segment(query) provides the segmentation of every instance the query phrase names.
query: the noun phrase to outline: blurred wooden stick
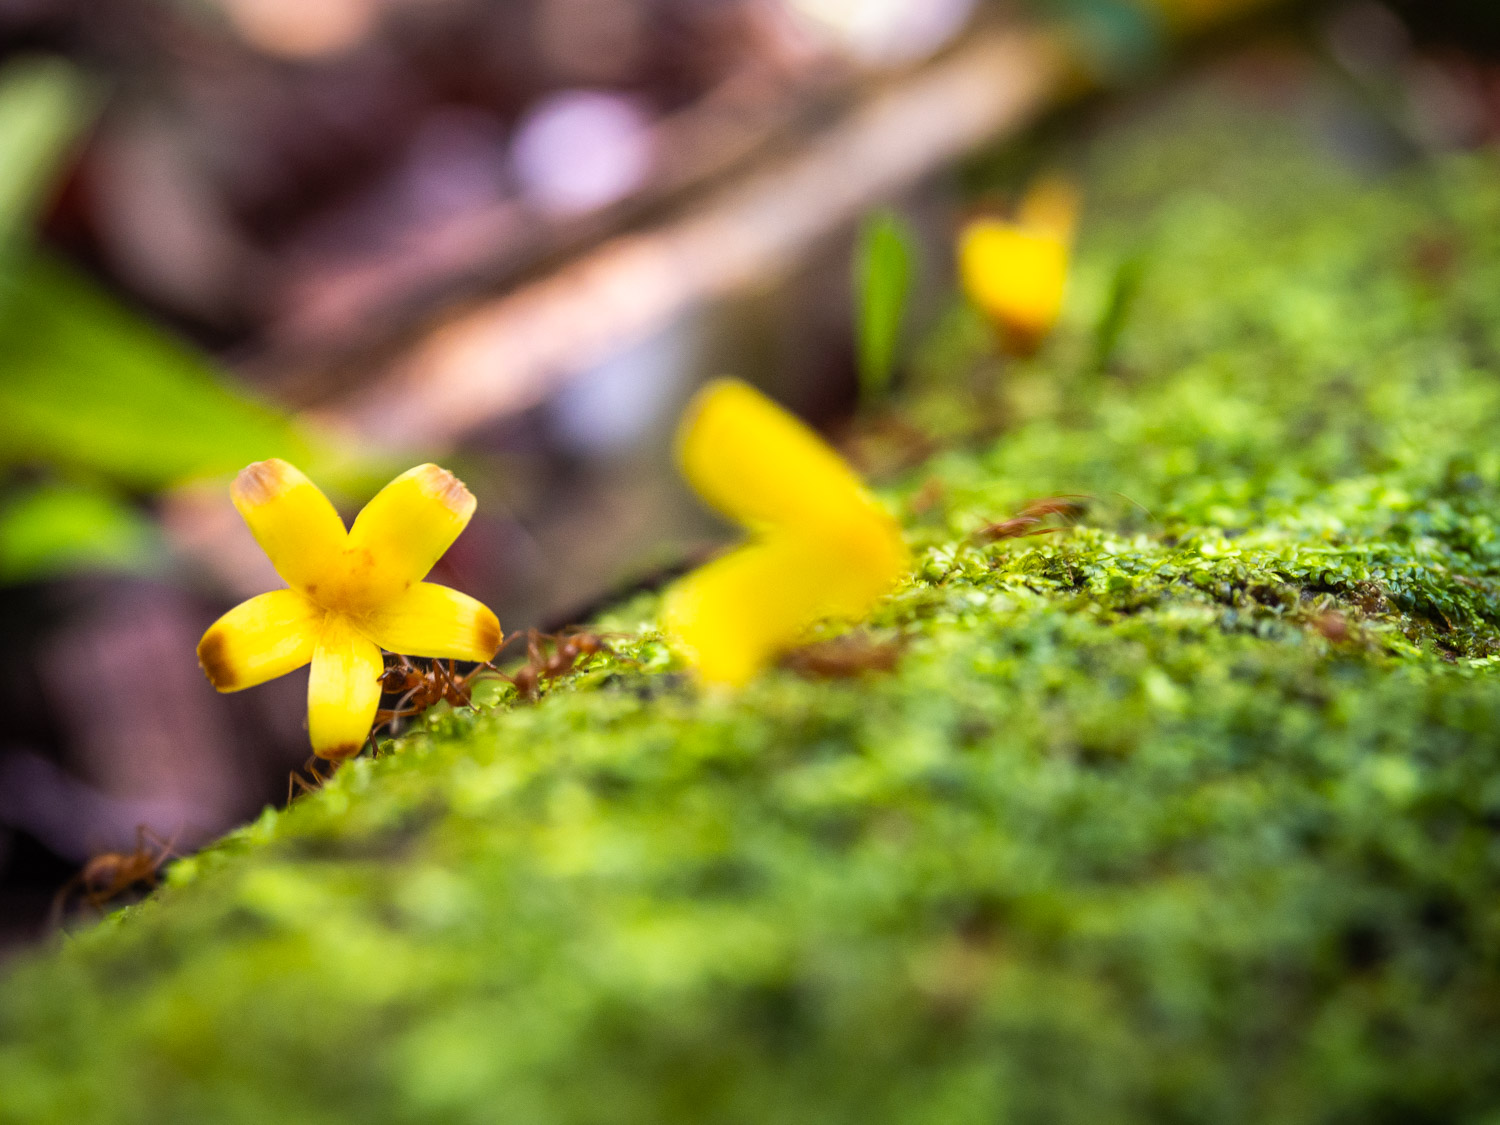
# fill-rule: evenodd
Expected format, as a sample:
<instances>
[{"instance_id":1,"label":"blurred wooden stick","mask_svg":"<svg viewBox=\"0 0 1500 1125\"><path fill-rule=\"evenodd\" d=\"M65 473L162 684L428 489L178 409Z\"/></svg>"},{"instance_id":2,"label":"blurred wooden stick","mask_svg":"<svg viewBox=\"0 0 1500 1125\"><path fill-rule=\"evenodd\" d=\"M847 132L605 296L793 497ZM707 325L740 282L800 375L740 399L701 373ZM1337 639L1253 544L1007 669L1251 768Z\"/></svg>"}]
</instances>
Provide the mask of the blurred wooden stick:
<instances>
[{"instance_id":1,"label":"blurred wooden stick","mask_svg":"<svg viewBox=\"0 0 1500 1125\"><path fill-rule=\"evenodd\" d=\"M563 380L658 332L690 309L791 267L806 247L850 222L866 209L986 141L1022 127L1069 83L1068 55L1056 40L1040 32L984 32L944 58L887 86L787 158L714 194L682 217L649 231L615 238L542 279L450 317L417 341L372 382L316 413L315 419L358 440L390 448L443 449L491 421L540 402Z\"/></svg>"}]
</instances>

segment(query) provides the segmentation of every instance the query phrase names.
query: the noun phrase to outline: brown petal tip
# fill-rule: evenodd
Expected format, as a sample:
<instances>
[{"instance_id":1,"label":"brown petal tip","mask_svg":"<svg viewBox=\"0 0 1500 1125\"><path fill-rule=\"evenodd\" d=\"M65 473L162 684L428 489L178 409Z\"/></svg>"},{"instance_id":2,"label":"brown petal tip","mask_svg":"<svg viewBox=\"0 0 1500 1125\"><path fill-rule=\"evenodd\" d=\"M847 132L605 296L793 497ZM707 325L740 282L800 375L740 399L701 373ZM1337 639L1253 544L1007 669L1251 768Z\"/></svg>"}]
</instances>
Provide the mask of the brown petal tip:
<instances>
[{"instance_id":1,"label":"brown petal tip","mask_svg":"<svg viewBox=\"0 0 1500 1125\"><path fill-rule=\"evenodd\" d=\"M275 458L250 464L238 474L231 488L234 499L242 504L257 505L266 503L286 488L296 470L287 462Z\"/></svg>"},{"instance_id":2,"label":"brown petal tip","mask_svg":"<svg viewBox=\"0 0 1500 1125\"><path fill-rule=\"evenodd\" d=\"M332 761L340 762L357 756L363 748L363 743L345 743L331 747L315 748L314 752L317 757Z\"/></svg>"},{"instance_id":3,"label":"brown petal tip","mask_svg":"<svg viewBox=\"0 0 1500 1125\"><path fill-rule=\"evenodd\" d=\"M499 648L503 635L497 616L491 612L480 616L476 623L476 647L487 654L485 660L492 659Z\"/></svg>"},{"instance_id":4,"label":"brown petal tip","mask_svg":"<svg viewBox=\"0 0 1500 1125\"><path fill-rule=\"evenodd\" d=\"M197 651L199 663L211 684L220 692L235 691L236 679L233 668L228 659L226 651L227 642L223 632L212 628L201 639Z\"/></svg>"},{"instance_id":5,"label":"brown petal tip","mask_svg":"<svg viewBox=\"0 0 1500 1125\"><path fill-rule=\"evenodd\" d=\"M450 472L435 464L430 463L421 467L417 474L424 490L454 512L467 515L472 513L476 505L475 499L464 483Z\"/></svg>"}]
</instances>

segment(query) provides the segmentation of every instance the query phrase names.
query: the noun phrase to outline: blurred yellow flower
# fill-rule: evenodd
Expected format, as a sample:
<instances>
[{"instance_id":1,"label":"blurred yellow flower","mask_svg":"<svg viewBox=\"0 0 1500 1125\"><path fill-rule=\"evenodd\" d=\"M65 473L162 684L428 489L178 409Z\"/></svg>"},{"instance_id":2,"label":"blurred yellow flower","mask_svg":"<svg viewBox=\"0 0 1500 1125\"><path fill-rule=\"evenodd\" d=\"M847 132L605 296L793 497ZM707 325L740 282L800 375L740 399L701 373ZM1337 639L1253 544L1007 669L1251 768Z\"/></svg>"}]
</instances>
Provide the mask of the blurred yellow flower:
<instances>
[{"instance_id":1,"label":"blurred yellow flower","mask_svg":"<svg viewBox=\"0 0 1500 1125\"><path fill-rule=\"evenodd\" d=\"M1070 251L1079 205L1077 189L1061 177L1047 177L1034 184L1022 201L1014 223L987 217L968 222L960 233L958 252L961 282L969 298L999 328L1008 350L1025 355L1036 349L1055 324L1061 312L1068 273Z\"/></svg>"},{"instance_id":2,"label":"blurred yellow flower","mask_svg":"<svg viewBox=\"0 0 1500 1125\"><path fill-rule=\"evenodd\" d=\"M200 664L217 691L236 691L265 682L311 662L308 696L308 730L315 755L336 761L358 754L371 729L381 696L382 647L406 655L484 661L494 656L502 636L496 615L474 598L422 579L468 523L477 503L459 479L433 463L417 466L393 480L370 501L347 530L330 501L294 465L276 459L251 464L238 475L231 488L233 503L289 588L259 595L230 610L207 630L197 647Z\"/></svg>"},{"instance_id":3,"label":"blurred yellow flower","mask_svg":"<svg viewBox=\"0 0 1500 1125\"><path fill-rule=\"evenodd\" d=\"M662 627L706 683L742 686L817 621L826 617L859 618L896 583L910 563L900 528L838 454L796 418L742 381L723 379L706 386L689 405L679 431L677 452L683 475L708 504L751 531L751 540L678 581L665 595Z\"/></svg>"}]
</instances>

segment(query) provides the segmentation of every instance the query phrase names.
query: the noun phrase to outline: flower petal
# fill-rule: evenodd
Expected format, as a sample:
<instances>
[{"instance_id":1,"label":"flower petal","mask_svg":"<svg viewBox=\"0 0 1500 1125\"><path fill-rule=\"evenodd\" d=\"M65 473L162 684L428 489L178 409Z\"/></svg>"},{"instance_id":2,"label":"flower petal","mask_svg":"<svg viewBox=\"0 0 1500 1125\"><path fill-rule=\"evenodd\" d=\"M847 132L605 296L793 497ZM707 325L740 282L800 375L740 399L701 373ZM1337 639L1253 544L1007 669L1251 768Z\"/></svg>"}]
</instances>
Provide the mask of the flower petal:
<instances>
[{"instance_id":1,"label":"flower petal","mask_svg":"<svg viewBox=\"0 0 1500 1125\"><path fill-rule=\"evenodd\" d=\"M359 753L371 729L380 700L383 659L378 646L358 633L346 619L338 615L331 615L313 655L308 690L308 730L314 753L320 757L337 760L351 757Z\"/></svg>"},{"instance_id":2,"label":"flower petal","mask_svg":"<svg viewBox=\"0 0 1500 1125\"><path fill-rule=\"evenodd\" d=\"M816 591L812 583L791 581L804 561L799 541L785 539L753 543L723 555L675 583L665 595L661 615L662 627L706 682L740 687L771 661L779 647L789 646L816 617Z\"/></svg>"},{"instance_id":3,"label":"flower petal","mask_svg":"<svg viewBox=\"0 0 1500 1125\"><path fill-rule=\"evenodd\" d=\"M421 657L487 661L493 657L501 640L500 626L495 613L474 598L439 584L421 582L373 612L360 623L365 636L389 651Z\"/></svg>"},{"instance_id":4,"label":"flower petal","mask_svg":"<svg viewBox=\"0 0 1500 1125\"><path fill-rule=\"evenodd\" d=\"M977 220L966 227L960 239L960 270L964 287L971 300L985 313L1014 336L1021 345L1033 345L1050 330L1060 315L1068 272L1068 248L1065 239L1044 230L1027 230L992 220Z\"/></svg>"},{"instance_id":5,"label":"flower petal","mask_svg":"<svg viewBox=\"0 0 1500 1125\"><path fill-rule=\"evenodd\" d=\"M678 435L678 456L684 476L707 503L739 523L752 527L810 526L847 517L851 509L874 507L876 503L844 460L805 424L741 380L721 379L706 385L687 407Z\"/></svg>"},{"instance_id":6,"label":"flower petal","mask_svg":"<svg viewBox=\"0 0 1500 1125\"><path fill-rule=\"evenodd\" d=\"M705 681L733 686L743 685L822 617L859 617L898 580L907 563L906 549L893 522L889 530L875 525L847 528L834 538L819 541L790 534L773 534L726 554L682 579L668 591L663 604L662 625Z\"/></svg>"},{"instance_id":7,"label":"flower petal","mask_svg":"<svg viewBox=\"0 0 1500 1125\"><path fill-rule=\"evenodd\" d=\"M887 594L911 567L910 553L898 522L881 509L833 528L821 529L819 545L819 563L809 571L823 586L824 592L818 616L834 616L854 619L863 617L880 598Z\"/></svg>"},{"instance_id":8,"label":"flower petal","mask_svg":"<svg viewBox=\"0 0 1500 1125\"><path fill-rule=\"evenodd\" d=\"M278 590L249 599L222 616L205 633L198 646L198 660L209 680L219 692L231 692L254 686L297 669L311 660L322 625L323 612L295 590Z\"/></svg>"},{"instance_id":9,"label":"flower petal","mask_svg":"<svg viewBox=\"0 0 1500 1125\"><path fill-rule=\"evenodd\" d=\"M349 546L355 558L363 551L369 570L362 580L367 581L375 602L394 596L407 586L420 582L466 526L476 507L476 500L459 479L437 465L428 463L407 471L386 485L360 512L349 531Z\"/></svg>"},{"instance_id":10,"label":"flower petal","mask_svg":"<svg viewBox=\"0 0 1500 1125\"><path fill-rule=\"evenodd\" d=\"M285 461L273 459L252 464L239 473L230 490L233 502L280 575L292 586L311 595L335 573L347 536L341 518L323 493L300 471Z\"/></svg>"},{"instance_id":11,"label":"flower petal","mask_svg":"<svg viewBox=\"0 0 1500 1125\"><path fill-rule=\"evenodd\" d=\"M723 379L706 387L689 406L679 437L679 454L686 477L708 502L758 532L755 540L687 576L669 591L663 603L662 624L705 681L733 685L743 684L822 616L861 616L896 582L909 563L900 529L837 454L799 421L745 384Z\"/></svg>"}]
</instances>

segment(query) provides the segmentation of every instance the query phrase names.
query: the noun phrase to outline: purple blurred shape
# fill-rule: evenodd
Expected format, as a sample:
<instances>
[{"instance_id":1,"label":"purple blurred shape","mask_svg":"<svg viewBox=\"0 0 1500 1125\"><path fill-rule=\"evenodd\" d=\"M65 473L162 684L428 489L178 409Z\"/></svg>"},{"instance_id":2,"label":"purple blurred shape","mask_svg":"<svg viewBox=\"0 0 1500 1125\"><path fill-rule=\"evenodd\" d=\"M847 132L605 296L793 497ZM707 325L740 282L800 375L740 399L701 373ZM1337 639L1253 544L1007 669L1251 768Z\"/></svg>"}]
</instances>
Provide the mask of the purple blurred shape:
<instances>
[{"instance_id":1,"label":"purple blurred shape","mask_svg":"<svg viewBox=\"0 0 1500 1125\"><path fill-rule=\"evenodd\" d=\"M180 833L179 842L186 842L184 830L195 820L201 821L201 810L179 797L132 799L109 796L67 774L51 761L29 751L15 750L0 755L0 824L27 832L56 854L81 863L97 853L110 850L128 852L134 847L137 825L145 824L166 838ZM193 837L194 842L202 836L201 828Z\"/></svg>"},{"instance_id":2,"label":"purple blurred shape","mask_svg":"<svg viewBox=\"0 0 1500 1125\"><path fill-rule=\"evenodd\" d=\"M599 209L626 197L644 182L653 162L653 137L648 117L631 99L621 95L596 91L570 90L551 95L538 102L520 122L511 148L515 176L528 201L549 214L581 214Z\"/></svg>"},{"instance_id":3,"label":"purple blurred shape","mask_svg":"<svg viewBox=\"0 0 1500 1125\"><path fill-rule=\"evenodd\" d=\"M418 222L442 219L491 206L503 198L506 175L505 132L499 120L484 111L461 107L447 107L433 112L420 128L408 150L404 177L409 206Z\"/></svg>"}]
</instances>

